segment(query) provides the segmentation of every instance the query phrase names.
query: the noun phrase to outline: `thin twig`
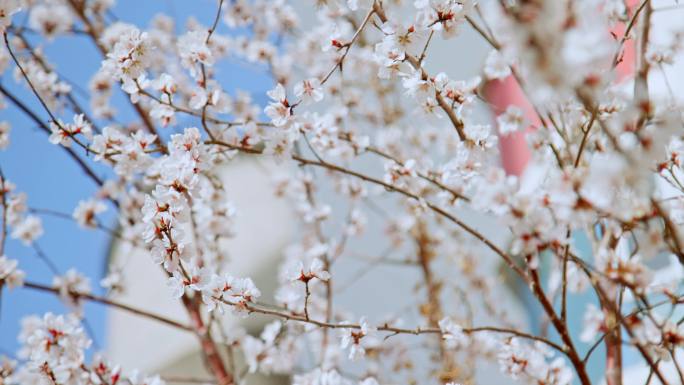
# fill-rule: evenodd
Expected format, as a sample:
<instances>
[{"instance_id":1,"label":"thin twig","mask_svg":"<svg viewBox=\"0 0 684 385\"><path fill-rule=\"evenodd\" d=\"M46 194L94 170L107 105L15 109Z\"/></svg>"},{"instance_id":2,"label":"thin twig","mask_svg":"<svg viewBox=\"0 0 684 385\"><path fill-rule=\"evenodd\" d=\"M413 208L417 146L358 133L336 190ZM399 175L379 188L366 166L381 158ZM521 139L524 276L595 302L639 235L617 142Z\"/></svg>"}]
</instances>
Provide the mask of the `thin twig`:
<instances>
[{"instance_id":1,"label":"thin twig","mask_svg":"<svg viewBox=\"0 0 684 385\"><path fill-rule=\"evenodd\" d=\"M70 292L70 295L77 299L82 299L103 304L123 310L133 314L154 320L176 328L188 331L194 331L194 329L188 326L162 316L149 312L145 310L132 307L107 298L87 293ZM31 282L25 282L23 286L29 288L52 293L59 294L59 289L45 285Z\"/></svg>"}]
</instances>

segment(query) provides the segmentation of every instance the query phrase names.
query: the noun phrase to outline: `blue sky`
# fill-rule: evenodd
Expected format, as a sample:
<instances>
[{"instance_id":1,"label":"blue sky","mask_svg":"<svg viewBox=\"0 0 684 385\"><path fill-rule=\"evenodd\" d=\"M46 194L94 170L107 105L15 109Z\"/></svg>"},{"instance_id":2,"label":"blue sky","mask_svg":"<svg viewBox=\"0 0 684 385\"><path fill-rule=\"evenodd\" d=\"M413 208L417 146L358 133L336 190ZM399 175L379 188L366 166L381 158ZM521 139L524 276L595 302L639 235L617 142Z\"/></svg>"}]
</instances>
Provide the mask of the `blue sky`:
<instances>
[{"instance_id":1,"label":"blue sky","mask_svg":"<svg viewBox=\"0 0 684 385\"><path fill-rule=\"evenodd\" d=\"M9 121L12 127L10 148L0 153L0 165L6 177L17 185L17 190L28 193L28 205L32 208L48 209L70 214L80 200L92 196L97 187L76 165L63 149L49 143L46 134L39 129L35 123L6 101L11 108L0 110L0 121ZM62 273L74 266L89 277L96 293L102 294L98 283L105 270L105 260L110 239L106 233L96 230L82 230L72 221L51 216L41 215L46 233L36 242ZM48 311L62 313L67 311L53 295L28 289L3 289L0 318L0 354L14 355L18 347L16 339L22 317L29 314L41 314ZM213 0L119 0L112 13L119 19L145 28L155 13L162 12L178 18L177 32L181 33L187 16L193 16L203 24L210 25L215 15L217 2ZM66 79L87 88L89 77L100 67L101 55L84 35L57 39L45 46L45 52L59 73ZM255 92L255 100L261 100L264 92L272 86L264 71L233 63L220 62L217 66L217 77L229 92L237 88ZM21 267L26 271L30 281L48 284L52 281L52 272L36 255L35 251L14 240L8 240L5 254L11 258L18 259ZM47 122L47 115L27 88L13 79L12 70L7 70L0 81ZM88 304L85 306L87 323L92 327L95 339L101 346L106 343L104 336L106 317L104 305ZM121 93L115 100L119 121L129 121L134 115ZM103 217L106 225L115 226L115 216L111 207ZM107 177L107 169L96 164L96 173ZM82 106L89 106L83 95L75 92ZM25 15L15 15L14 22L23 22ZM70 114L62 114L62 120L71 120ZM219 33L227 30L219 24ZM35 46L38 41L30 38Z\"/></svg>"}]
</instances>

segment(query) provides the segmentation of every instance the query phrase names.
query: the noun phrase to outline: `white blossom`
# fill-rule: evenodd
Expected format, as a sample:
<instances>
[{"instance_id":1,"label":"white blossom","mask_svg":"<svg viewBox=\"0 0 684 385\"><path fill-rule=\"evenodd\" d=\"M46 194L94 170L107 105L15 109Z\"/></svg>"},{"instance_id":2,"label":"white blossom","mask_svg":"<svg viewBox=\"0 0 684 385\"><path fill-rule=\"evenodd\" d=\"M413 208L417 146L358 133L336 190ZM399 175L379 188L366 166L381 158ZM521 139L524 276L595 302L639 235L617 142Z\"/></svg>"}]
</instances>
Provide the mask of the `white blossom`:
<instances>
[{"instance_id":1,"label":"white blossom","mask_svg":"<svg viewBox=\"0 0 684 385\"><path fill-rule=\"evenodd\" d=\"M31 9L29 21L29 25L34 29L42 32L46 37L51 38L59 34L65 33L70 30L74 21L71 10L67 5L56 2L47 2L49 3L37 4Z\"/></svg>"},{"instance_id":2,"label":"white blossom","mask_svg":"<svg viewBox=\"0 0 684 385\"><path fill-rule=\"evenodd\" d=\"M364 316L359 320L359 328L350 328L341 331L341 336L340 347L343 349L349 349L348 358L351 360L356 360L364 356L366 352L365 345L366 347L365 341L369 341L367 337L375 330L369 326Z\"/></svg>"},{"instance_id":3,"label":"white blossom","mask_svg":"<svg viewBox=\"0 0 684 385\"><path fill-rule=\"evenodd\" d=\"M485 75L487 79L494 79L501 80L511 75L511 71L509 66L504 60L500 52L496 50L491 50L487 56L484 66L483 70Z\"/></svg>"},{"instance_id":4,"label":"white blossom","mask_svg":"<svg viewBox=\"0 0 684 385\"><path fill-rule=\"evenodd\" d=\"M449 318L445 318L439 321L439 326L442 333L442 337L450 347L462 347L468 345L468 336L464 332L461 326L453 322L453 320Z\"/></svg>"},{"instance_id":5,"label":"white blossom","mask_svg":"<svg viewBox=\"0 0 684 385\"><path fill-rule=\"evenodd\" d=\"M296 97L301 99L305 103L318 102L322 100L324 96L323 90L321 88L320 82L315 78L311 78L309 79L303 80L295 85L294 89L294 93Z\"/></svg>"},{"instance_id":6,"label":"white blossom","mask_svg":"<svg viewBox=\"0 0 684 385\"><path fill-rule=\"evenodd\" d=\"M21 2L18 0L0 0L0 32L4 32L6 28L11 24L11 17L21 9Z\"/></svg>"},{"instance_id":7,"label":"white blossom","mask_svg":"<svg viewBox=\"0 0 684 385\"><path fill-rule=\"evenodd\" d=\"M19 287L23 285L24 278L26 273L18 268L18 261L16 260L10 259L4 255L0 256L0 287L6 284L10 288Z\"/></svg>"},{"instance_id":8,"label":"white blossom","mask_svg":"<svg viewBox=\"0 0 684 385\"><path fill-rule=\"evenodd\" d=\"M42 222L39 217L33 215L29 215L24 218L16 223L11 234L12 238L18 239L22 241L25 245L29 245L35 241L38 238L43 235L43 229Z\"/></svg>"},{"instance_id":9,"label":"white blossom","mask_svg":"<svg viewBox=\"0 0 684 385\"><path fill-rule=\"evenodd\" d=\"M11 127L8 121L1 121L0 124L0 150L3 150L7 148L10 144L10 135Z\"/></svg>"},{"instance_id":10,"label":"white blossom","mask_svg":"<svg viewBox=\"0 0 684 385\"><path fill-rule=\"evenodd\" d=\"M96 216L97 215L105 211L107 207L102 201L92 199L85 201L80 201L74 211L73 216L76 221L81 227L88 228L97 227L97 223Z\"/></svg>"},{"instance_id":11,"label":"white blossom","mask_svg":"<svg viewBox=\"0 0 684 385\"><path fill-rule=\"evenodd\" d=\"M292 385L315 385L319 384L334 385L352 385L352 381L345 378L338 372L334 369L330 370L323 370L320 368L316 368L312 371L301 375L296 375L293 380Z\"/></svg>"},{"instance_id":12,"label":"white blossom","mask_svg":"<svg viewBox=\"0 0 684 385\"><path fill-rule=\"evenodd\" d=\"M204 30L194 30L186 33L178 39L178 49L183 65L190 69L194 77L197 73L196 64L199 63L209 66L213 65L215 60L207 44L208 35L208 31Z\"/></svg>"},{"instance_id":13,"label":"white blossom","mask_svg":"<svg viewBox=\"0 0 684 385\"><path fill-rule=\"evenodd\" d=\"M118 294L124 291L124 277L121 269L116 268L112 268L107 274L100 282L101 287L107 290L110 295Z\"/></svg>"},{"instance_id":14,"label":"white blossom","mask_svg":"<svg viewBox=\"0 0 684 385\"><path fill-rule=\"evenodd\" d=\"M29 360L28 370L40 376L53 377L60 383L71 383L81 376L81 366L85 359L85 350L90 346L91 342L86 336L77 318L72 315L65 316L48 313L41 319L37 317L25 319L22 323L22 331L19 338L23 345L21 355Z\"/></svg>"},{"instance_id":15,"label":"white blossom","mask_svg":"<svg viewBox=\"0 0 684 385\"><path fill-rule=\"evenodd\" d=\"M565 364L563 358L557 357L550 362L546 359L552 358L553 354L549 352L547 347L538 342L532 345L525 344L517 338L511 338L502 344L498 356L499 364L502 371L515 379L522 379L531 380L541 384L558 385L567 385L571 383L572 379L572 371Z\"/></svg>"},{"instance_id":16,"label":"white blossom","mask_svg":"<svg viewBox=\"0 0 684 385\"><path fill-rule=\"evenodd\" d=\"M511 105L506 110L506 111L497 117L498 128L501 135L508 135L515 132L522 130L525 126L525 117L523 111L519 108L515 106Z\"/></svg>"},{"instance_id":17,"label":"white blossom","mask_svg":"<svg viewBox=\"0 0 684 385\"><path fill-rule=\"evenodd\" d=\"M608 331L605 322L605 316L603 312L593 304L588 304L584 314L584 327L580 339L584 342L592 342L599 333Z\"/></svg>"},{"instance_id":18,"label":"white blossom","mask_svg":"<svg viewBox=\"0 0 684 385\"><path fill-rule=\"evenodd\" d=\"M130 28L117 37L116 42L108 53L106 58L102 64L102 70L116 79L116 80L121 81L131 89L137 88L136 83L144 77L146 69L151 63L152 57L151 52L153 48L149 40L149 36L146 32L142 32L136 28Z\"/></svg>"},{"instance_id":19,"label":"white blossom","mask_svg":"<svg viewBox=\"0 0 684 385\"><path fill-rule=\"evenodd\" d=\"M53 286L57 291L62 300L74 307L78 308L79 304L80 304L78 296L80 294L89 294L91 289L90 283L90 279L72 268L67 271L63 276L55 276L53 279Z\"/></svg>"},{"instance_id":20,"label":"white blossom","mask_svg":"<svg viewBox=\"0 0 684 385\"><path fill-rule=\"evenodd\" d=\"M272 120L274 125L279 126L285 126L289 121L292 115L292 107L287 99L285 89L282 84L278 83L275 88L268 92L268 96L272 101L265 109L264 111L267 115Z\"/></svg>"},{"instance_id":21,"label":"white blossom","mask_svg":"<svg viewBox=\"0 0 684 385\"><path fill-rule=\"evenodd\" d=\"M311 262L308 268L304 268L302 261L298 262L296 266L293 270L290 278L294 281L301 281L307 283L312 279L315 278L322 281L326 281L330 279L330 274L324 269L324 265L322 261L318 258L314 258Z\"/></svg>"}]
</instances>

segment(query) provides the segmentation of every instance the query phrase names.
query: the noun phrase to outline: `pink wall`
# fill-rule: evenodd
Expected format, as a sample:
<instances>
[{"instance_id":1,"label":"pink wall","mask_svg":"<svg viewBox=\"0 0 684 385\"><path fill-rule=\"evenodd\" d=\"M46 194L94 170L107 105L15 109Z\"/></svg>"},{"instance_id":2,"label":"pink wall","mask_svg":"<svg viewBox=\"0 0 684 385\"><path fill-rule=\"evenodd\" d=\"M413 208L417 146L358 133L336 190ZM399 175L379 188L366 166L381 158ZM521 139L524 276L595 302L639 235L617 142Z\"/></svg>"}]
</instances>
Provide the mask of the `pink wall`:
<instances>
[{"instance_id":1,"label":"pink wall","mask_svg":"<svg viewBox=\"0 0 684 385\"><path fill-rule=\"evenodd\" d=\"M539 118L515 78L512 75L502 80L495 80L487 82L484 88L485 95L492 107L493 113L497 116L504 112L508 106L515 105L523 111L527 121L530 125L525 130L500 137L499 145L501 154L501 163L508 174L519 175L523 172L530 158L530 152L525 138L526 134L541 124ZM635 66L635 46L633 40L628 40L625 44L622 61L618 64L616 74L619 83L633 74ZM619 41L622 37L626 27L622 22L610 30ZM630 12L633 12L638 0L628 0Z\"/></svg>"}]
</instances>

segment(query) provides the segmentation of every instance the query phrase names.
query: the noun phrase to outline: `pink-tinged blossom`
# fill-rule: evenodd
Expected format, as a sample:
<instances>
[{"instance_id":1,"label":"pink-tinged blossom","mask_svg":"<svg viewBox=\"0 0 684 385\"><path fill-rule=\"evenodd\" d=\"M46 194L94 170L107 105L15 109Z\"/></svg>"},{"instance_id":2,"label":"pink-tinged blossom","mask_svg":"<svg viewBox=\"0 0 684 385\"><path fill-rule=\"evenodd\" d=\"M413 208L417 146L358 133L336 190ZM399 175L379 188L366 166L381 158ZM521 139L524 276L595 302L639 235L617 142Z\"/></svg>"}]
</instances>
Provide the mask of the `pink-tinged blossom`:
<instances>
[{"instance_id":1,"label":"pink-tinged blossom","mask_svg":"<svg viewBox=\"0 0 684 385\"><path fill-rule=\"evenodd\" d=\"M271 101L264 111L266 114L272 121L274 125L279 127L287 125L290 120L293 113L292 108L286 96L286 91L282 84L278 83L276 87L267 93L272 102Z\"/></svg>"},{"instance_id":2,"label":"pink-tinged blossom","mask_svg":"<svg viewBox=\"0 0 684 385\"><path fill-rule=\"evenodd\" d=\"M419 0L414 3L419 12L417 17L421 25L440 33L443 38L447 39L455 36L459 31L460 26L464 24L466 16L473 10L476 1L470 0L463 1L451 0Z\"/></svg>"},{"instance_id":3,"label":"pink-tinged blossom","mask_svg":"<svg viewBox=\"0 0 684 385\"><path fill-rule=\"evenodd\" d=\"M49 138L50 142L54 144L60 144L64 146L68 146L71 144L72 138L77 138L77 140L84 140L82 139L91 140L92 138L92 128L90 123L86 121L83 114L74 115L73 123L66 124L60 121L50 123L50 128L52 132Z\"/></svg>"},{"instance_id":4,"label":"pink-tinged blossom","mask_svg":"<svg viewBox=\"0 0 684 385\"><path fill-rule=\"evenodd\" d=\"M365 355L366 351L365 347L368 340L373 338L368 336L375 331L368 324L364 316L359 321L360 328L349 328L340 332L341 336L340 345L341 349L348 349L348 358L351 360L356 360L361 358Z\"/></svg>"},{"instance_id":5,"label":"pink-tinged blossom","mask_svg":"<svg viewBox=\"0 0 684 385\"><path fill-rule=\"evenodd\" d=\"M320 81L315 78L310 78L297 83L294 87L294 93L296 97L300 99L303 103L308 104L321 101L324 96L323 90L321 88Z\"/></svg>"},{"instance_id":6,"label":"pink-tinged blossom","mask_svg":"<svg viewBox=\"0 0 684 385\"><path fill-rule=\"evenodd\" d=\"M330 278L330 274L324 269L324 265L322 261L318 258L314 258L306 269L301 261L297 263L291 274L291 279L294 281L300 281L306 283L315 278L321 281L328 281Z\"/></svg>"}]
</instances>

